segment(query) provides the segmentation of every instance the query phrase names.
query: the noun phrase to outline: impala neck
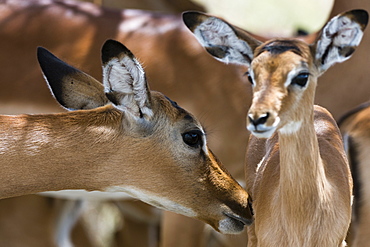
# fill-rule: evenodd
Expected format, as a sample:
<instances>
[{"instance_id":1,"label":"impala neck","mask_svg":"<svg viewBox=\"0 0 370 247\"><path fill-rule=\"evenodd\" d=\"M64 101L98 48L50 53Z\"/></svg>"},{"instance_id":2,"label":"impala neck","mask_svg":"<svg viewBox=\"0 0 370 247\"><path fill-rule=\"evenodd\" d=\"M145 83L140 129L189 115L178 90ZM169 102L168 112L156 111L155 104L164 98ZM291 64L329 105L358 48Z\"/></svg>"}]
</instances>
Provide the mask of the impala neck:
<instances>
[{"instance_id":1,"label":"impala neck","mask_svg":"<svg viewBox=\"0 0 370 247\"><path fill-rule=\"evenodd\" d=\"M110 169L109 164L114 162L119 158L116 154L118 148L126 143L130 143L124 135L118 138L115 129L119 129L107 121L119 124L122 117L118 112L108 106L102 109L104 116L93 115L100 113L86 111L75 115L72 113L53 115L0 116L0 161L2 170L0 174L0 198L34 193L44 191L54 190L73 189L99 190L108 184L109 178L119 177L109 174L118 171ZM123 172L119 174L121 181L130 180L124 171L127 169L125 157L120 157ZM127 153L128 157L133 150L126 144ZM106 120L117 117L117 121ZM103 151L101 146L105 147Z\"/></svg>"},{"instance_id":2,"label":"impala neck","mask_svg":"<svg viewBox=\"0 0 370 247\"><path fill-rule=\"evenodd\" d=\"M318 141L314 126L314 117L313 104L310 110L309 108L309 114L305 115L305 117L301 119L300 124L294 125L291 132L284 130L279 132L280 156L280 186L282 201L289 202L285 206L290 208L287 211L292 213L303 210L315 209L311 206L322 199L323 188L327 185L324 169L320 155Z\"/></svg>"}]
</instances>

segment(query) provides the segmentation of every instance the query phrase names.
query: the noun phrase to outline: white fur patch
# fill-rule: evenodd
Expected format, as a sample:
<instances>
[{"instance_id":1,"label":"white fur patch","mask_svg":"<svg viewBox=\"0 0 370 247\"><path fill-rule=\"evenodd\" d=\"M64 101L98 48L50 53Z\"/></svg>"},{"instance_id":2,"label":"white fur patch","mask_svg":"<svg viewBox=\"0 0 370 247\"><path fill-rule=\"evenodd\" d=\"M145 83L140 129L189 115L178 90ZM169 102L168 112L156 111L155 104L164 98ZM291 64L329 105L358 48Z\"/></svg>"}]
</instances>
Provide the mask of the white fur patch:
<instances>
[{"instance_id":1,"label":"white fur patch","mask_svg":"<svg viewBox=\"0 0 370 247\"><path fill-rule=\"evenodd\" d=\"M203 130L202 129L203 134L202 136L203 144L202 148L203 152L207 155L209 155L209 152L207 146L207 141L206 136Z\"/></svg>"},{"instance_id":2,"label":"white fur patch","mask_svg":"<svg viewBox=\"0 0 370 247\"><path fill-rule=\"evenodd\" d=\"M306 66L301 67L295 68L290 71L287 76L287 78L284 84L285 87L288 87L291 83L294 77L296 77L298 74L303 73L307 73L309 74L308 66ZM309 79L308 81L305 87L307 87L307 86L309 82Z\"/></svg>"},{"instance_id":3,"label":"white fur patch","mask_svg":"<svg viewBox=\"0 0 370 247\"><path fill-rule=\"evenodd\" d=\"M153 192L150 192L142 190L129 186L119 187L121 186L114 186L106 189L107 192L109 192L124 191L135 198L147 203L158 208L170 211L177 213L182 214L189 217L196 217L197 215L191 208L185 207L181 205L166 198L155 195Z\"/></svg>"},{"instance_id":4,"label":"white fur patch","mask_svg":"<svg viewBox=\"0 0 370 247\"><path fill-rule=\"evenodd\" d=\"M266 156L264 156L259 163L258 163L256 168L256 172L258 172L262 164L264 163Z\"/></svg>"},{"instance_id":5,"label":"white fur patch","mask_svg":"<svg viewBox=\"0 0 370 247\"><path fill-rule=\"evenodd\" d=\"M120 60L116 58L111 59L103 69L103 76L104 74L103 83L105 88L105 92L115 91L127 94L133 94L133 83L134 79L131 75L129 68L130 66L134 67L133 63L129 57L125 56L124 58Z\"/></svg>"},{"instance_id":6,"label":"white fur patch","mask_svg":"<svg viewBox=\"0 0 370 247\"><path fill-rule=\"evenodd\" d=\"M279 133L282 134L287 135L296 133L301 127L302 123L302 121L294 121L287 124L281 128L279 129Z\"/></svg>"},{"instance_id":7,"label":"white fur patch","mask_svg":"<svg viewBox=\"0 0 370 247\"><path fill-rule=\"evenodd\" d=\"M82 190L70 190L50 191L38 193L40 195L63 199L76 200L80 199L87 200L99 201L104 200L119 200L132 199L132 196L124 192L114 192L92 191L88 191L84 190L80 189Z\"/></svg>"},{"instance_id":8,"label":"white fur patch","mask_svg":"<svg viewBox=\"0 0 370 247\"><path fill-rule=\"evenodd\" d=\"M237 234L241 232L240 230L235 227L235 223L231 220L227 218L225 218L219 221L218 230L223 234Z\"/></svg>"}]
</instances>

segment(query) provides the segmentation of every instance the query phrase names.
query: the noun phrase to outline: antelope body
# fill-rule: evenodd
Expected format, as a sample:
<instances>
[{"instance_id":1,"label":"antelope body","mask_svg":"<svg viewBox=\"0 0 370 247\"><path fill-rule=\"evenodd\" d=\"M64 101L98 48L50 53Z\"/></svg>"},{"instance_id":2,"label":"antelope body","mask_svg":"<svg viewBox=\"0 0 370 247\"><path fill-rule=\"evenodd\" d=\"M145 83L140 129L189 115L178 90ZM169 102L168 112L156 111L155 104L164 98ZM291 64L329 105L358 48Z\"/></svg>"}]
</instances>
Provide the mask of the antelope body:
<instances>
[{"instance_id":1,"label":"antelope body","mask_svg":"<svg viewBox=\"0 0 370 247\"><path fill-rule=\"evenodd\" d=\"M344 141L354 181L354 197L351 226L349 233L349 246L355 247L366 246L370 240L370 231L369 227L370 217L370 186L369 182L370 172L369 156L370 134L370 102L365 102L347 113L337 122L343 134Z\"/></svg>"},{"instance_id":2,"label":"antelope body","mask_svg":"<svg viewBox=\"0 0 370 247\"><path fill-rule=\"evenodd\" d=\"M308 45L302 41L291 39L274 39L263 43L218 18L194 12L185 13L183 18L186 24L210 54L222 61L250 65L248 76L253 88L253 100L247 116L247 127L252 134L247 147L246 164L247 190L252 197L255 222L248 229L248 246L343 246L351 216L352 179L342 143L341 135L331 114L322 107L314 106L314 98L318 77L332 65L348 59L359 44L368 21L368 13L363 10L354 10L340 14L329 21L314 44Z\"/></svg>"},{"instance_id":3,"label":"antelope body","mask_svg":"<svg viewBox=\"0 0 370 247\"><path fill-rule=\"evenodd\" d=\"M1 141L0 157L3 170L0 176L2 182L0 198L5 198L50 190L79 189L113 192L125 192L156 207L169 210L205 221L223 233L239 233L252 217L248 212L247 194L228 173L208 148L203 128L193 116L160 93L148 91L144 70L129 50L118 42L110 40L105 43L102 49L104 91L98 92L99 86L92 89L91 100L105 105L96 109L46 115L1 116L0 143ZM90 77L65 64L45 49L38 48L38 58L47 81L64 80L68 83L85 86L93 84L80 79ZM61 95L58 101L69 95Z\"/></svg>"}]
</instances>

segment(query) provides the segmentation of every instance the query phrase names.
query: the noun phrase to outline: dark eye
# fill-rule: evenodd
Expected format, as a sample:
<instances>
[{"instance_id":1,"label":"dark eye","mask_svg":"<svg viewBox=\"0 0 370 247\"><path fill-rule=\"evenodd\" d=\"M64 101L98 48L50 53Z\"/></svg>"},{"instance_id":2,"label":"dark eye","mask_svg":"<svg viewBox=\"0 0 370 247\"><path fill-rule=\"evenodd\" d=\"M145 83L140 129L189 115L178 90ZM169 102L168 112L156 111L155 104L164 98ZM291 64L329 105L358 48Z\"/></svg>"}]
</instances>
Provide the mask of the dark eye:
<instances>
[{"instance_id":1,"label":"dark eye","mask_svg":"<svg viewBox=\"0 0 370 247\"><path fill-rule=\"evenodd\" d=\"M253 83L254 85L253 80L249 72L246 72L246 74L248 77L249 82L253 85Z\"/></svg>"},{"instance_id":2,"label":"dark eye","mask_svg":"<svg viewBox=\"0 0 370 247\"><path fill-rule=\"evenodd\" d=\"M297 75L297 76L292 79L291 84L293 84L297 85L301 87L304 87L307 83L309 75L309 73L308 73L304 72L306 73L301 73Z\"/></svg>"},{"instance_id":3,"label":"dark eye","mask_svg":"<svg viewBox=\"0 0 370 247\"><path fill-rule=\"evenodd\" d=\"M182 134L183 141L188 145L192 147L198 147L203 145L203 142L202 137L203 133L201 131L197 130L191 130L193 131L186 132Z\"/></svg>"}]
</instances>

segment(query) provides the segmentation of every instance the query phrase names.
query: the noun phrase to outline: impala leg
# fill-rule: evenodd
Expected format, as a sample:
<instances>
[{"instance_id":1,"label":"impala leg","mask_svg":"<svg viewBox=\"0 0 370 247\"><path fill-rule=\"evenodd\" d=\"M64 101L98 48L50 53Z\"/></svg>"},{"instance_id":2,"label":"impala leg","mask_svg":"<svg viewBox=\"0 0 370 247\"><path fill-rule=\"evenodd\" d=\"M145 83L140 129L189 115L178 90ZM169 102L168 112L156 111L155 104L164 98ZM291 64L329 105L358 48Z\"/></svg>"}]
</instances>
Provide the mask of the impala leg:
<instances>
[{"instance_id":1,"label":"impala leg","mask_svg":"<svg viewBox=\"0 0 370 247\"><path fill-rule=\"evenodd\" d=\"M57 206L57 212L55 226L55 231L54 240L57 246L62 247L73 247L71 239L71 233L77 221L80 217L83 209L84 201L82 200L59 200L59 204Z\"/></svg>"}]
</instances>

